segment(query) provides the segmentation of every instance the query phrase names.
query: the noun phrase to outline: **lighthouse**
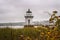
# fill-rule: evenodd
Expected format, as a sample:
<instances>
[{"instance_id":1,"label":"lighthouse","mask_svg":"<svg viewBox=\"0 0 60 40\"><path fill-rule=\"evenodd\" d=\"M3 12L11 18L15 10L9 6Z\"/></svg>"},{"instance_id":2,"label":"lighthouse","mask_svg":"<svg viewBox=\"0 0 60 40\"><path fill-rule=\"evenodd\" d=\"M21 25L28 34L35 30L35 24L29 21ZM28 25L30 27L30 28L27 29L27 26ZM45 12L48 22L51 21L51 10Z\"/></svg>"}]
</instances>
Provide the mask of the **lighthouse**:
<instances>
[{"instance_id":1,"label":"lighthouse","mask_svg":"<svg viewBox=\"0 0 60 40\"><path fill-rule=\"evenodd\" d=\"M33 27L32 22L33 17L32 12L32 10L31 12L29 8L27 12L26 10L26 13L24 17L25 17L25 23L24 27Z\"/></svg>"}]
</instances>

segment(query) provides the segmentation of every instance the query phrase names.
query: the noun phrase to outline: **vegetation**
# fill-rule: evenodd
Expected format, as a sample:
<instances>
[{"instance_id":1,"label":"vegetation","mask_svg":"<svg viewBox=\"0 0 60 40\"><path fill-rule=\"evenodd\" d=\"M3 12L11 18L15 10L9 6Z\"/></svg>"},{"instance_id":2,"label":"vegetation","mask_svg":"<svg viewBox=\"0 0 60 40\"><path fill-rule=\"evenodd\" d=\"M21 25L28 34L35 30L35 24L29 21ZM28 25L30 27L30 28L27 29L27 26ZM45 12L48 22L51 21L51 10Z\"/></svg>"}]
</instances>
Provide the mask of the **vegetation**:
<instances>
[{"instance_id":1,"label":"vegetation","mask_svg":"<svg viewBox=\"0 0 60 40\"><path fill-rule=\"evenodd\" d=\"M34 28L29 28L17 29L5 28L0 28L0 40L60 40L60 30L57 28L60 26L56 27L53 29L44 27Z\"/></svg>"}]
</instances>

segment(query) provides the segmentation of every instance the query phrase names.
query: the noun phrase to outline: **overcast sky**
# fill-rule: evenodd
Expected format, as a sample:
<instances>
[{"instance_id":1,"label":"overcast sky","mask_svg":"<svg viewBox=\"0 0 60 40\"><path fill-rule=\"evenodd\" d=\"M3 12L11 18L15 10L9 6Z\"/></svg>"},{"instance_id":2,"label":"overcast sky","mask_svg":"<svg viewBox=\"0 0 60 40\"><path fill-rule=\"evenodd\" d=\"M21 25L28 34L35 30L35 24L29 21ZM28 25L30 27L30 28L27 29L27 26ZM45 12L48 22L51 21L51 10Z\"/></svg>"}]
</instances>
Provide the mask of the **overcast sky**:
<instances>
[{"instance_id":1,"label":"overcast sky","mask_svg":"<svg viewBox=\"0 0 60 40\"><path fill-rule=\"evenodd\" d=\"M60 14L60 0L0 0L0 23L3 22L20 22L24 21L24 15L25 15L28 8L30 8L32 12L32 13L34 16L33 21L39 21L48 20L50 16L48 15L49 14L44 12L47 11L51 13L53 10L57 10L59 15L60 15L59 12Z\"/></svg>"}]
</instances>

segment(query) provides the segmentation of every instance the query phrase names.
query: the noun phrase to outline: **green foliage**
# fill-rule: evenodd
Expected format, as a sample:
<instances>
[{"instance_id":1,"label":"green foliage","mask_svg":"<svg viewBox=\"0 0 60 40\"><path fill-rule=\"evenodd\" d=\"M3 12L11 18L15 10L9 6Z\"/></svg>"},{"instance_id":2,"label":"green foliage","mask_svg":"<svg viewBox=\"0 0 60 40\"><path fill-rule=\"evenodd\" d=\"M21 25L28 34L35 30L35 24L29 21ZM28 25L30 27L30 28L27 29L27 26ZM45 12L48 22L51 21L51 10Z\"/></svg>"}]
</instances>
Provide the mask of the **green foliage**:
<instances>
[{"instance_id":1,"label":"green foliage","mask_svg":"<svg viewBox=\"0 0 60 40\"><path fill-rule=\"evenodd\" d=\"M58 37L60 37L60 32L60 31L54 30L56 29L58 28L56 28L52 30L45 27L39 27L37 28L27 28L17 29L5 28L0 28L0 40L57 40L57 38L58 38L58 40L60 39L60 38L59 39Z\"/></svg>"},{"instance_id":2,"label":"green foliage","mask_svg":"<svg viewBox=\"0 0 60 40\"><path fill-rule=\"evenodd\" d=\"M55 25L57 26L57 30L59 30L60 32L60 19L57 20Z\"/></svg>"}]
</instances>

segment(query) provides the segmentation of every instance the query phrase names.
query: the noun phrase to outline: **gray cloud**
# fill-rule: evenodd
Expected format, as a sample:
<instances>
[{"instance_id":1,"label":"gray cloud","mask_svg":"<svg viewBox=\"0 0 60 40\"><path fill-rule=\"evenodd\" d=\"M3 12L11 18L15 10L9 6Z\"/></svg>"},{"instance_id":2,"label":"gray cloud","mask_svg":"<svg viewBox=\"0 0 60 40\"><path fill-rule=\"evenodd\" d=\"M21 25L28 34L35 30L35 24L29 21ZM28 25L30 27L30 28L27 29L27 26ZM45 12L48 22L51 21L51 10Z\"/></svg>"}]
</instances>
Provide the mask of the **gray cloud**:
<instances>
[{"instance_id":1,"label":"gray cloud","mask_svg":"<svg viewBox=\"0 0 60 40\"><path fill-rule=\"evenodd\" d=\"M24 15L25 15L25 13L29 7L33 13L34 16L34 19L33 19L34 21L48 20L49 19L49 15L47 13L44 13L44 11L49 11L49 12L52 12L52 10L57 10L60 11L60 0L0 0L0 22L17 22L17 21L24 21ZM60 13L60 12L59 13ZM60 15L60 14L59 14ZM43 18L43 19L42 19Z\"/></svg>"}]
</instances>

